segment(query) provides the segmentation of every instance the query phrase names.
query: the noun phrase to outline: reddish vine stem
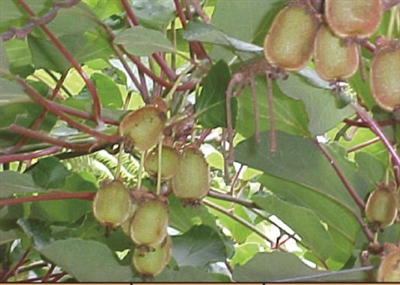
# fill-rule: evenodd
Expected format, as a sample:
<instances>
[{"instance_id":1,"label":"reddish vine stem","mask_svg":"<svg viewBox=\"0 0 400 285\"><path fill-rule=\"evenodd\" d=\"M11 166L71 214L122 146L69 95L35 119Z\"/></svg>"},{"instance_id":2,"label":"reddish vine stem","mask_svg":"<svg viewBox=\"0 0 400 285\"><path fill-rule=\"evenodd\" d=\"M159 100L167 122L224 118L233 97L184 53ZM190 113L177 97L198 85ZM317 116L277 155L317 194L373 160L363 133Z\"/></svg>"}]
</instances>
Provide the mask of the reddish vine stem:
<instances>
[{"instance_id":1,"label":"reddish vine stem","mask_svg":"<svg viewBox=\"0 0 400 285\"><path fill-rule=\"evenodd\" d=\"M5 199L0 200L0 206L19 204L24 203L30 202L45 201L51 200L74 199L78 199L92 201L94 197L95 193L96 192L68 192L58 191L54 191L49 194L41 194L40 192L38 196L22 197L15 198Z\"/></svg>"},{"instance_id":2,"label":"reddish vine stem","mask_svg":"<svg viewBox=\"0 0 400 285\"><path fill-rule=\"evenodd\" d=\"M48 282L49 277L51 276L55 268L55 265L53 264L51 264L51 266L44 276L43 277L41 281L42 282Z\"/></svg>"},{"instance_id":3,"label":"reddish vine stem","mask_svg":"<svg viewBox=\"0 0 400 285\"><path fill-rule=\"evenodd\" d=\"M38 94L30 85L20 78L14 75L14 78L18 83L22 85L27 92L39 103L56 115L61 119L65 121L73 127L81 131L98 138L109 142L113 142L118 139L118 135L113 135L111 136L103 134L92 129L78 122L73 120L66 115L58 108L54 104L54 102L49 101Z\"/></svg>"},{"instance_id":4,"label":"reddish vine stem","mask_svg":"<svg viewBox=\"0 0 400 285\"><path fill-rule=\"evenodd\" d=\"M350 184L345 175L340 168L336 163L333 157L325 147L321 144L314 140L313 141L322 152L328 160L338 176L350 195L357 205L361 210L364 210L365 206L365 204L363 200L359 197L355 190Z\"/></svg>"},{"instance_id":5,"label":"reddish vine stem","mask_svg":"<svg viewBox=\"0 0 400 285\"><path fill-rule=\"evenodd\" d=\"M64 56L69 62L77 71L84 81L91 95L93 100L93 104L94 118L98 125L102 124L101 119L101 107L99 98L96 89L94 85L83 70L80 65L63 45L47 27L40 20L34 12L30 8L25 2L24 0L17 0L20 6L32 17L32 21L42 29L42 30L48 37L55 46Z\"/></svg>"},{"instance_id":6,"label":"reddish vine stem","mask_svg":"<svg viewBox=\"0 0 400 285\"><path fill-rule=\"evenodd\" d=\"M67 76L67 72L65 72L57 83L49 99L51 101L53 101L56 97ZM44 119L47 113L47 109L43 109L30 128L32 130L36 130L40 125ZM14 153L18 151L29 139L29 138L30 137L26 136L20 140L16 145L7 151L9 153Z\"/></svg>"},{"instance_id":7,"label":"reddish vine stem","mask_svg":"<svg viewBox=\"0 0 400 285\"><path fill-rule=\"evenodd\" d=\"M175 72L169 66L165 60L157 53L153 53L152 56L159 65L160 67L171 80L176 80L177 76ZM127 2L126 0L121 0L121 2L127 14L130 21L133 26L138 26L139 22L136 17L131 7Z\"/></svg>"},{"instance_id":8,"label":"reddish vine stem","mask_svg":"<svg viewBox=\"0 0 400 285\"><path fill-rule=\"evenodd\" d=\"M24 253L20 259L14 266L14 267L7 272L2 278L0 281L1 282L6 282L11 276L11 275L15 273L21 265L25 262L26 258L29 253L31 249L31 247L28 247L25 251Z\"/></svg>"},{"instance_id":9,"label":"reddish vine stem","mask_svg":"<svg viewBox=\"0 0 400 285\"><path fill-rule=\"evenodd\" d=\"M24 128L17 125L10 125L9 130L23 135L28 138L36 139L46 143L48 143L52 145L70 149L77 151L88 151L93 148L98 147L98 143L91 143L80 145L78 145L67 142L57 139L46 136L40 133L33 130Z\"/></svg>"},{"instance_id":10,"label":"reddish vine stem","mask_svg":"<svg viewBox=\"0 0 400 285\"><path fill-rule=\"evenodd\" d=\"M31 153L13 154L6 155L2 156L0 156L0 163L7 163L17 161L26 161L31 160L37 158L43 157L43 156L55 154L61 151L62 151L63 147L55 146L54 146L35 152Z\"/></svg>"},{"instance_id":11,"label":"reddish vine stem","mask_svg":"<svg viewBox=\"0 0 400 285\"><path fill-rule=\"evenodd\" d=\"M361 122L353 120L346 118L342 121L348 125L354 126L358 127L369 128L369 125L365 122ZM396 124L396 121L393 119L389 120L388 120L377 122L376 123L380 126L387 126L391 125Z\"/></svg>"},{"instance_id":12,"label":"reddish vine stem","mask_svg":"<svg viewBox=\"0 0 400 285\"><path fill-rule=\"evenodd\" d=\"M195 9L195 10L197 13L202 19L204 23L209 24L211 23L210 19L206 14L199 3L198 0L191 0L191 3Z\"/></svg>"}]
</instances>

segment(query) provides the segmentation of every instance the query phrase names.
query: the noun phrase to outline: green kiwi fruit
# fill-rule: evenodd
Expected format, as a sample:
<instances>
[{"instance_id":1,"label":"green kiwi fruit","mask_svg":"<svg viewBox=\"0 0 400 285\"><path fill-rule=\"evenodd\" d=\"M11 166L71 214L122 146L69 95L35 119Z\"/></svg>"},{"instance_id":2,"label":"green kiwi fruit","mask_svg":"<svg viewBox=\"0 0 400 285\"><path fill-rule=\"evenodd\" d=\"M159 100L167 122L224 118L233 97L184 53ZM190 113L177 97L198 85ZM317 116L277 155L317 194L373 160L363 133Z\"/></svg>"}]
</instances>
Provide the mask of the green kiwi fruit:
<instances>
[{"instance_id":1,"label":"green kiwi fruit","mask_svg":"<svg viewBox=\"0 0 400 285\"><path fill-rule=\"evenodd\" d=\"M165 125L166 119L165 113L160 109L154 106L147 105L130 113L124 117L119 126L119 133L124 137L126 144L126 149L130 149L132 148L139 151L145 151L155 146L159 140L160 136L161 136Z\"/></svg>"},{"instance_id":2,"label":"green kiwi fruit","mask_svg":"<svg viewBox=\"0 0 400 285\"><path fill-rule=\"evenodd\" d=\"M275 18L271 27L265 38L263 46L265 57L270 64L288 71L297 71L303 68L311 58L312 54L314 41L318 27L318 23L312 11L307 5L299 2L293 2L279 12Z\"/></svg>"},{"instance_id":3,"label":"green kiwi fruit","mask_svg":"<svg viewBox=\"0 0 400 285\"><path fill-rule=\"evenodd\" d=\"M342 80L351 77L356 72L359 65L359 50L357 44L354 42L346 46L343 39L336 37L326 25L322 25L319 29L315 40L313 58L316 71L321 78L328 81Z\"/></svg>"},{"instance_id":4,"label":"green kiwi fruit","mask_svg":"<svg viewBox=\"0 0 400 285\"><path fill-rule=\"evenodd\" d=\"M179 152L173 148L168 146L162 146L161 155L161 179L171 179L176 173L178 169L178 165L180 157ZM147 172L152 175L157 175L158 171L158 165L159 161L158 152L158 146L152 150L152 151L148 153L144 161L144 167Z\"/></svg>"},{"instance_id":5,"label":"green kiwi fruit","mask_svg":"<svg viewBox=\"0 0 400 285\"><path fill-rule=\"evenodd\" d=\"M103 182L95 195L93 202L93 212L95 217L102 225L113 228L120 226L122 223L128 219L132 202L129 194L127 189L122 181L116 180L108 180Z\"/></svg>"},{"instance_id":6,"label":"green kiwi fruit","mask_svg":"<svg viewBox=\"0 0 400 285\"><path fill-rule=\"evenodd\" d=\"M378 47L378 49L372 60L370 70L370 85L373 96L378 104L382 109L390 112L397 108L400 108L400 45L394 41L393 42L389 42L381 47Z\"/></svg>"},{"instance_id":7,"label":"green kiwi fruit","mask_svg":"<svg viewBox=\"0 0 400 285\"><path fill-rule=\"evenodd\" d=\"M343 38L349 37L366 38L370 37L377 29L380 23L382 15L382 5L380 0L353 0L349 1L335 0L325 0L325 16L329 26L336 35Z\"/></svg>"},{"instance_id":8,"label":"green kiwi fruit","mask_svg":"<svg viewBox=\"0 0 400 285\"><path fill-rule=\"evenodd\" d=\"M134 267L139 274L144 277L151 278L161 273L164 269L168 263L171 257L172 249L172 244L170 236L166 236L163 242L154 247L154 249L149 251L142 247L136 247L133 255L132 262Z\"/></svg>"},{"instance_id":9,"label":"green kiwi fruit","mask_svg":"<svg viewBox=\"0 0 400 285\"><path fill-rule=\"evenodd\" d=\"M168 218L168 210L166 202L160 198L155 198L157 199L152 199L142 202L137 208L131 220L130 227L130 236L133 242L138 245L149 247L153 247L159 244L163 241L167 234Z\"/></svg>"},{"instance_id":10,"label":"green kiwi fruit","mask_svg":"<svg viewBox=\"0 0 400 285\"><path fill-rule=\"evenodd\" d=\"M172 190L175 196L188 202L194 202L201 199L207 195L210 185L209 168L208 164L203 155L200 151L196 149L189 148L184 150L179 161L178 170L176 174L172 179Z\"/></svg>"},{"instance_id":11,"label":"green kiwi fruit","mask_svg":"<svg viewBox=\"0 0 400 285\"><path fill-rule=\"evenodd\" d=\"M379 267L377 277L377 281L380 282L400 282L400 249L398 249L390 253L385 257L383 259Z\"/></svg>"},{"instance_id":12,"label":"green kiwi fruit","mask_svg":"<svg viewBox=\"0 0 400 285\"><path fill-rule=\"evenodd\" d=\"M369 222L373 223L381 228L386 227L392 225L397 215L397 198L392 190L388 189L382 185L376 190L372 192L368 198L365 208L365 215Z\"/></svg>"}]
</instances>

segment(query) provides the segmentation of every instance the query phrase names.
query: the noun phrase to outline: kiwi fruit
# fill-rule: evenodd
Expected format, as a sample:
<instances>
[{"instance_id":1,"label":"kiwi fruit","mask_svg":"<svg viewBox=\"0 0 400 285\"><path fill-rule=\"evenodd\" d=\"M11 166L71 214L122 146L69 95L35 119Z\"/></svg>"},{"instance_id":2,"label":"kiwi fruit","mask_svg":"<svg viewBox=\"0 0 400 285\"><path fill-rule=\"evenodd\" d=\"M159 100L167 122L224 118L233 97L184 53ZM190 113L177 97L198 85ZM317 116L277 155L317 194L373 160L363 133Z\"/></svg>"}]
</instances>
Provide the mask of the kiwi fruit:
<instances>
[{"instance_id":1,"label":"kiwi fruit","mask_svg":"<svg viewBox=\"0 0 400 285\"><path fill-rule=\"evenodd\" d=\"M151 278L161 273L164 269L168 263L171 257L172 247L172 242L170 237L166 236L162 243L156 246L155 246L153 250L149 251L141 247L136 247L133 254L132 263L137 272L143 277Z\"/></svg>"},{"instance_id":2,"label":"kiwi fruit","mask_svg":"<svg viewBox=\"0 0 400 285\"><path fill-rule=\"evenodd\" d=\"M316 71L321 78L328 81L344 80L355 74L359 65L359 50L357 44L353 42L346 46L343 39L336 37L326 25L321 25L317 33L314 45L313 59Z\"/></svg>"},{"instance_id":3,"label":"kiwi fruit","mask_svg":"<svg viewBox=\"0 0 400 285\"><path fill-rule=\"evenodd\" d=\"M176 173L178 169L178 165L180 157L179 152L173 148L168 146L162 146L161 155L161 179L171 179ZM157 175L158 171L158 166L159 161L158 152L158 146L151 151L146 155L144 162L144 167L147 172L152 175Z\"/></svg>"},{"instance_id":4,"label":"kiwi fruit","mask_svg":"<svg viewBox=\"0 0 400 285\"><path fill-rule=\"evenodd\" d=\"M400 282L400 249L398 249L390 253L385 257L383 259L379 267L377 277L377 281L380 282Z\"/></svg>"},{"instance_id":5,"label":"kiwi fruit","mask_svg":"<svg viewBox=\"0 0 400 285\"><path fill-rule=\"evenodd\" d=\"M107 180L101 184L99 189L95 195L93 202L93 212L95 217L102 225L113 228L120 226L122 223L128 219L132 202L129 194L127 189L122 181L116 180Z\"/></svg>"},{"instance_id":6,"label":"kiwi fruit","mask_svg":"<svg viewBox=\"0 0 400 285\"><path fill-rule=\"evenodd\" d=\"M397 215L397 198L394 192L384 186L382 186L377 189L373 191L368 198L365 208L365 215L368 221L376 225L380 228L386 227L392 225Z\"/></svg>"},{"instance_id":7,"label":"kiwi fruit","mask_svg":"<svg viewBox=\"0 0 400 285\"><path fill-rule=\"evenodd\" d=\"M382 46L377 48L378 49L375 55L373 56L370 69L370 85L373 96L378 104L382 109L390 112L400 107L400 45L395 41L388 42Z\"/></svg>"},{"instance_id":8,"label":"kiwi fruit","mask_svg":"<svg viewBox=\"0 0 400 285\"><path fill-rule=\"evenodd\" d=\"M130 236L133 242L137 245L144 246L148 248L154 247L159 244L163 241L167 234L168 218L168 210L166 202L160 198L155 198L157 199L152 199L142 202L137 208L131 220L130 227Z\"/></svg>"},{"instance_id":9,"label":"kiwi fruit","mask_svg":"<svg viewBox=\"0 0 400 285\"><path fill-rule=\"evenodd\" d=\"M303 68L311 58L313 50L313 45L317 30L319 25L311 9L306 4L299 2L289 3L285 8L281 10L275 18L270 29L265 38L263 46L265 57L270 64L287 71L297 71Z\"/></svg>"},{"instance_id":10,"label":"kiwi fruit","mask_svg":"<svg viewBox=\"0 0 400 285\"><path fill-rule=\"evenodd\" d=\"M325 0L325 16L329 26L336 35L343 38L350 37L355 37L359 39L369 38L377 29L380 23L382 15L382 5L380 0L350 0L352 1Z\"/></svg>"},{"instance_id":11,"label":"kiwi fruit","mask_svg":"<svg viewBox=\"0 0 400 285\"><path fill-rule=\"evenodd\" d=\"M202 153L198 149L188 148L183 151L180 159L177 173L172 179L172 190L176 197L177 197L188 202L194 202L203 198L208 192L210 185L209 166Z\"/></svg>"},{"instance_id":12,"label":"kiwi fruit","mask_svg":"<svg viewBox=\"0 0 400 285\"><path fill-rule=\"evenodd\" d=\"M124 138L125 144L126 142L125 148L128 152L132 149L139 151L145 151L155 146L159 140L164 128L166 120L166 114L160 109L151 105L147 105L130 113L124 117L119 126L119 132Z\"/></svg>"}]
</instances>

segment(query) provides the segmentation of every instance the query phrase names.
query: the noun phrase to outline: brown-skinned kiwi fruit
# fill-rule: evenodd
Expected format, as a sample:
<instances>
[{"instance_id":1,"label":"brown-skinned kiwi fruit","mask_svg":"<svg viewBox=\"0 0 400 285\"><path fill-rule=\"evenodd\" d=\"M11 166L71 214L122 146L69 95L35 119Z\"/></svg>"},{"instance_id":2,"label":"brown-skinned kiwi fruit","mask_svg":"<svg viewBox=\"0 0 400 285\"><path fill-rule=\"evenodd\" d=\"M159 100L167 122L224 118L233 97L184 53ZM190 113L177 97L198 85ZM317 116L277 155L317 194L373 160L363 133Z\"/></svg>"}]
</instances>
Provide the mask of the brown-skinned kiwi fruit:
<instances>
[{"instance_id":1,"label":"brown-skinned kiwi fruit","mask_svg":"<svg viewBox=\"0 0 400 285\"><path fill-rule=\"evenodd\" d=\"M302 2L294 2L288 4L288 6L281 10L275 18L271 27L265 38L263 47L265 57L270 64L287 71L297 71L303 68L310 61L312 54L314 41L318 27L318 22L315 17L312 9Z\"/></svg>"},{"instance_id":2,"label":"brown-skinned kiwi fruit","mask_svg":"<svg viewBox=\"0 0 400 285\"><path fill-rule=\"evenodd\" d=\"M210 185L209 168L208 164L205 159L203 154L197 149L188 148L183 151L178 167L178 171L172 180L172 190L176 197L190 203L201 199L207 195Z\"/></svg>"},{"instance_id":3,"label":"brown-skinned kiwi fruit","mask_svg":"<svg viewBox=\"0 0 400 285\"><path fill-rule=\"evenodd\" d=\"M319 29L315 40L313 58L316 71L321 78L328 81L344 80L355 74L359 65L359 50L357 45L355 42L351 43L346 47L343 39L336 37L326 25L321 25Z\"/></svg>"},{"instance_id":4,"label":"brown-skinned kiwi fruit","mask_svg":"<svg viewBox=\"0 0 400 285\"><path fill-rule=\"evenodd\" d=\"M392 225L397 215L397 198L392 190L384 186L379 186L379 188L373 191L368 198L365 208L365 215L368 221L372 223L380 228L386 227Z\"/></svg>"},{"instance_id":5,"label":"brown-skinned kiwi fruit","mask_svg":"<svg viewBox=\"0 0 400 285\"><path fill-rule=\"evenodd\" d=\"M172 244L170 236L166 236L162 243L154 247L153 251L149 251L144 248L138 247L135 248L132 260L133 265L138 273L143 277L151 278L161 273L164 269L168 263L170 259L172 251Z\"/></svg>"},{"instance_id":6,"label":"brown-skinned kiwi fruit","mask_svg":"<svg viewBox=\"0 0 400 285\"><path fill-rule=\"evenodd\" d=\"M382 15L382 6L380 0L353 0L349 1L327 0L325 2L325 16L329 26L336 35L342 38L353 37L361 39L370 37L377 29L380 23Z\"/></svg>"},{"instance_id":7,"label":"brown-skinned kiwi fruit","mask_svg":"<svg viewBox=\"0 0 400 285\"><path fill-rule=\"evenodd\" d=\"M396 41L387 41L382 38L379 40L384 42L382 46L378 46L375 54L372 59L370 70L370 85L373 96L378 104L382 109L390 112L400 107L400 44Z\"/></svg>"},{"instance_id":8,"label":"brown-skinned kiwi fruit","mask_svg":"<svg viewBox=\"0 0 400 285\"><path fill-rule=\"evenodd\" d=\"M170 179L177 173L180 156L179 152L171 147L167 146L162 146L161 155L161 179ZM158 152L158 147L155 147L152 151L147 154L144 163L144 167L147 172L153 176L157 175L158 171L158 165L159 161Z\"/></svg>"},{"instance_id":9,"label":"brown-skinned kiwi fruit","mask_svg":"<svg viewBox=\"0 0 400 285\"><path fill-rule=\"evenodd\" d=\"M150 248L155 246L159 244L163 241L167 234L168 218L168 208L166 202L161 198L159 197L155 199L151 199L141 203L137 208L131 220L130 227L130 236L133 242L137 245L144 246Z\"/></svg>"},{"instance_id":10,"label":"brown-skinned kiwi fruit","mask_svg":"<svg viewBox=\"0 0 400 285\"><path fill-rule=\"evenodd\" d=\"M93 212L95 217L102 225L113 228L120 226L122 223L128 219L130 210L132 204L130 196L127 189L122 181L116 180L112 181L108 180L102 183L99 189L94 198L93 203Z\"/></svg>"},{"instance_id":11,"label":"brown-skinned kiwi fruit","mask_svg":"<svg viewBox=\"0 0 400 285\"><path fill-rule=\"evenodd\" d=\"M154 106L147 105L130 113L124 117L119 126L119 132L124 138L126 150L134 149L140 151L145 151L155 146L159 140L164 128L166 120L166 115L162 110Z\"/></svg>"},{"instance_id":12,"label":"brown-skinned kiwi fruit","mask_svg":"<svg viewBox=\"0 0 400 285\"><path fill-rule=\"evenodd\" d=\"M384 257L379 267L377 277L377 281L380 282L400 282L400 248L395 249L392 253L391 251L386 257Z\"/></svg>"}]
</instances>

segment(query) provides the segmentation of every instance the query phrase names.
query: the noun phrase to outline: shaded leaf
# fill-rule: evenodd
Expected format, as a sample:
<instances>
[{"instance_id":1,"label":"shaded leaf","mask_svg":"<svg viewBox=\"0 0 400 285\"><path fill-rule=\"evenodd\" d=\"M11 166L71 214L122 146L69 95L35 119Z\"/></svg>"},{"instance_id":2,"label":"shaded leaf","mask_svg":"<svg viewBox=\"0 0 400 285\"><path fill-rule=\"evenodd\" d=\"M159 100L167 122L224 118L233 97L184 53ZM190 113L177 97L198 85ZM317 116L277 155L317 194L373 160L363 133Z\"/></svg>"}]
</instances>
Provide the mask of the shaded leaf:
<instances>
[{"instance_id":1,"label":"shaded leaf","mask_svg":"<svg viewBox=\"0 0 400 285\"><path fill-rule=\"evenodd\" d=\"M26 77L34 72L31 52L29 49L28 43L26 40L22 41L18 40L11 40L4 43L4 47L6 48L6 54L8 59L10 72L21 76Z\"/></svg>"},{"instance_id":2,"label":"shaded leaf","mask_svg":"<svg viewBox=\"0 0 400 285\"><path fill-rule=\"evenodd\" d=\"M222 61L218 61L211 69L204 80L203 88L195 104L195 112L198 113L198 122L205 128L226 127L226 92L230 79L230 72L226 63ZM235 125L235 121L237 110L237 102L234 97L231 101L231 109L233 121L233 125Z\"/></svg>"},{"instance_id":3,"label":"shaded leaf","mask_svg":"<svg viewBox=\"0 0 400 285\"><path fill-rule=\"evenodd\" d=\"M114 41L115 44L119 44L123 45L128 52L134 55L139 56L146 56L150 55L155 52L169 52L173 53L177 51L174 46L170 42L161 32L139 26L135 26L124 31L117 35Z\"/></svg>"},{"instance_id":4,"label":"shaded leaf","mask_svg":"<svg viewBox=\"0 0 400 285\"><path fill-rule=\"evenodd\" d=\"M66 179L71 173L66 169L64 165L59 162L59 160L53 157L41 158L32 169L27 172L32 175L36 185L46 189L54 189L61 188L64 184Z\"/></svg>"},{"instance_id":5,"label":"shaded leaf","mask_svg":"<svg viewBox=\"0 0 400 285\"><path fill-rule=\"evenodd\" d=\"M87 241L77 238L72 238L65 240L58 240L47 246L38 249L40 253L69 273L80 282L128 282L133 275L130 266L121 266L119 265L115 256L106 245L95 241Z\"/></svg>"},{"instance_id":6,"label":"shaded leaf","mask_svg":"<svg viewBox=\"0 0 400 285\"><path fill-rule=\"evenodd\" d=\"M252 197L252 200L260 207L267 212L275 215L293 230L297 234L299 235L303 243L313 251L316 255L325 260L330 256L332 250L333 244L331 236L323 226L320 219L315 215L313 211L305 207L301 207L284 201L273 195L268 195L263 192Z\"/></svg>"},{"instance_id":7,"label":"shaded leaf","mask_svg":"<svg viewBox=\"0 0 400 285\"><path fill-rule=\"evenodd\" d=\"M24 174L12 171L5 171L0 173L0 198L4 198L13 196L15 194L29 193L41 191L35 184L31 176L27 174Z\"/></svg>"},{"instance_id":8,"label":"shaded leaf","mask_svg":"<svg viewBox=\"0 0 400 285\"><path fill-rule=\"evenodd\" d=\"M154 278L154 282L215 282L216 280L211 275L206 273L205 271L200 269L196 267L188 266L181 266L178 271L174 271L167 268L159 275Z\"/></svg>"},{"instance_id":9,"label":"shaded leaf","mask_svg":"<svg viewBox=\"0 0 400 285\"><path fill-rule=\"evenodd\" d=\"M32 239L33 245L38 248L40 248L46 246L52 242L54 240L51 236L51 230L49 226L49 225L44 222L34 219L19 218L17 222L18 224L22 229L26 236L27 236Z\"/></svg>"},{"instance_id":10,"label":"shaded leaf","mask_svg":"<svg viewBox=\"0 0 400 285\"><path fill-rule=\"evenodd\" d=\"M4 43L3 41L0 41L0 73L1 77L5 74L3 73L7 73L9 68L8 60L6 56L5 48Z\"/></svg>"},{"instance_id":11,"label":"shaded leaf","mask_svg":"<svg viewBox=\"0 0 400 285\"><path fill-rule=\"evenodd\" d=\"M94 73L91 77L91 79L95 86L102 106L111 108L112 109L119 109L122 107L123 103L120 91L118 87L110 77L103 74L98 73ZM90 99L91 103L92 101L91 97Z\"/></svg>"},{"instance_id":12,"label":"shaded leaf","mask_svg":"<svg viewBox=\"0 0 400 285\"><path fill-rule=\"evenodd\" d=\"M194 226L191 230L180 236L176 236L172 237L173 245L173 255L179 266L196 266L200 267L212 262L223 261L226 259L225 246L217 231L207 226Z\"/></svg>"},{"instance_id":13,"label":"shaded leaf","mask_svg":"<svg viewBox=\"0 0 400 285\"><path fill-rule=\"evenodd\" d=\"M174 3L170 0L132 0L132 8L140 24L146 27L159 30L165 29L174 17L176 13Z\"/></svg>"}]
</instances>

